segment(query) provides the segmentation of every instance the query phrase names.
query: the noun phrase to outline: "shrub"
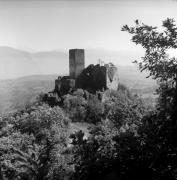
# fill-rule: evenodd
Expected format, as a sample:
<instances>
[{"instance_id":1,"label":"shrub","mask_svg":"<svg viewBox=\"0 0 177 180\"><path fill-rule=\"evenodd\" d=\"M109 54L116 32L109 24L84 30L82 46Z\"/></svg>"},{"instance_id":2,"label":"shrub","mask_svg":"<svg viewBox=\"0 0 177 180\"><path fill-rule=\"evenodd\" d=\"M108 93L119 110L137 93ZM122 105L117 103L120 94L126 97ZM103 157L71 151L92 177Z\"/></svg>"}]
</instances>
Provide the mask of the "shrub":
<instances>
[{"instance_id":1,"label":"shrub","mask_svg":"<svg viewBox=\"0 0 177 180\"><path fill-rule=\"evenodd\" d=\"M0 149L1 177L5 179L31 179L35 180L40 179L54 179L56 173L62 175L63 171L69 171L69 166L67 165L68 159L64 152L67 146L68 140L68 135L67 133L69 124L68 120L64 116L62 110L58 107L53 108L46 106L36 106L35 109L29 112L23 112L17 116L11 117L14 121L11 120L4 124L1 123L1 130L3 129L4 133L0 137L0 141L1 145ZM6 134L5 131L10 131ZM6 117L4 120L8 118Z\"/></svg>"}]
</instances>

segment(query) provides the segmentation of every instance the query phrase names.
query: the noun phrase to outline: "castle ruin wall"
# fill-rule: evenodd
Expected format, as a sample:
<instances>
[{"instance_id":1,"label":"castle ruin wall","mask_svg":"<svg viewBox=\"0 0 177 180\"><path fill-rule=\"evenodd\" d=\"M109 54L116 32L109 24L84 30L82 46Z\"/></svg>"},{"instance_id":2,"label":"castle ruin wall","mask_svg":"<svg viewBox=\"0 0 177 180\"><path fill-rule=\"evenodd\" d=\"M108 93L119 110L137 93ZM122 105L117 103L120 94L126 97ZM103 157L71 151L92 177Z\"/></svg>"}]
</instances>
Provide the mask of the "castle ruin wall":
<instances>
[{"instance_id":1,"label":"castle ruin wall","mask_svg":"<svg viewBox=\"0 0 177 180\"><path fill-rule=\"evenodd\" d=\"M69 50L69 66L70 74L70 78L75 79L79 76L80 73L84 70L85 66L85 58L84 49L73 49Z\"/></svg>"}]
</instances>

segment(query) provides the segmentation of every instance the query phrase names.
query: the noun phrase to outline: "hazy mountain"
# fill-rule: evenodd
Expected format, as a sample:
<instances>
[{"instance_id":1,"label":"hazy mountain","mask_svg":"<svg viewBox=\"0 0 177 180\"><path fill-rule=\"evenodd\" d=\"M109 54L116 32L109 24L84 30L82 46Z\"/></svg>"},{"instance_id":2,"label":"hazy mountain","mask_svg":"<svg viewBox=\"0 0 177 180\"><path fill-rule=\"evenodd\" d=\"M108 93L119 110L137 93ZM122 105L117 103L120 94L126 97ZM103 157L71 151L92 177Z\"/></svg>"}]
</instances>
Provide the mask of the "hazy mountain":
<instances>
[{"instance_id":1,"label":"hazy mountain","mask_svg":"<svg viewBox=\"0 0 177 180\"><path fill-rule=\"evenodd\" d=\"M30 53L23 51L18 50L8 47L0 47L0 77L1 79L12 78L28 75L31 73L35 74L37 73L37 69L33 60Z\"/></svg>"},{"instance_id":2,"label":"hazy mountain","mask_svg":"<svg viewBox=\"0 0 177 180\"><path fill-rule=\"evenodd\" d=\"M31 53L24 51L19 50L8 47L0 47L0 79L5 79L0 81L0 113L23 107L27 104L33 101L36 96L41 92L48 92L54 88L54 81L57 76L60 75L68 74L69 65L68 61L68 52L55 51ZM146 79L147 74L143 73L140 73L136 66L125 66L129 62L135 58L140 57L140 54L133 52L117 52L102 50L85 50L86 62L86 66L91 63L96 64L99 58L106 62L112 62L115 64L119 64L118 68L119 72L119 81L129 87L133 91L141 94L152 95L153 92L156 86L155 82L151 79ZM55 75L43 75L45 74L57 74ZM6 80L11 78L15 78L17 79ZM124 66L120 66L123 64ZM25 76L27 77L20 77Z\"/></svg>"},{"instance_id":3,"label":"hazy mountain","mask_svg":"<svg viewBox=\"0 0 177 180\"><path fill-rule=\"evenodd\" d=\"M55 52L56 51L46 52L32 53L15 49L14 48L6 47L0 47L0 79L8 79L20 77L27 76L35 74L56 74L54 73L60 74L64 74L68 73L68 61L67 54L59 51Z\"/></svg>"},{"instance_id":4,"label":"hazy mountain","mask_svg":"<svg viewBox=\"0 0 177 180\"><path fill-rule=\"evenodd\" d=\"M89 49L85 51L86 59L86 65L93 63L94 64L98 62L98 59L100 59L106 63L112 62L113 63L116 65L125 66L130 66L134 64L132 62L136 59L140 59L143 55L143 53L139 51L121 50L117 51L113 51L101 49Z\"/></svg>"},{"instance_id":5,"label":"hazy mountain","mask_svg":"<svg viewBox=\"0 0 177 180\"><path fill-rule=\"evenodd\" d=\"M26 76L37 74L68 74L69 70L69 50L65 51L55 51L41 52L37 52L33 53L12 48L8 47L0 47L0 79L8 79ZM137 58L141 58L141 53L132 51L126 52L128 51L112 51L97 49L86 49L85 52L85 56L86 66L90 64L95 64L99 61L97 60L100 59L106 62L106 63L111 62L117 65L131 65L131 62Z\"/></svg>"}]
</instances>

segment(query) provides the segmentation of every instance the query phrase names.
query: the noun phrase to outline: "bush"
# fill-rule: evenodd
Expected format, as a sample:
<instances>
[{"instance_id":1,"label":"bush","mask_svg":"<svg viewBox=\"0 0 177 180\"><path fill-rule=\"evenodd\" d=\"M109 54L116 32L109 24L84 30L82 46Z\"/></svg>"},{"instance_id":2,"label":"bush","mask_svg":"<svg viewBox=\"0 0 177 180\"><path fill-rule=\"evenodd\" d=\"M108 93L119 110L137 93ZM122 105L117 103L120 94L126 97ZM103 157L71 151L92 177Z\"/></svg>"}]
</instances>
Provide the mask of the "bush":
<instances>
[{"instance_id":1,"label":"bush","mask_svg":"<svg viewBox=\"0 0 177 180\"><path fill-rule=\"evenodd\" d=\"M1 132L0 141L1 145L0 149L1 177L3 179L41 179L54 179L56 173L61 175L64 170L68 172L70 167L67 164L69 159L64 153L67 146L68 140L68 135L67 133L69 124L68 120L64 116L62 110L58 107L51 108L47 106L38 106L29 112L24 112L16 114L13 116L3 118L8 123L1 123Z\"/></svg>"},{"instance_id":2,"label":"bush","mask_svg":"<svg viewBox=\"0 0 177 180\"><path fill-rule=\"evenodd\" d=\"M101 121L103 116L104 110L104 106L102 102L98 99L98 97L93 95L92 97L91 95L87 102L87 109L86 122L93 123L95 124Z\"/></svg>"},{"instance_id":3,"label":"bush","mask_svg":"<svg viewBox=\"0 0 177 180\"><path fill-rule=\"evenodd\" d=\"M84 122L86 117L86 107L87 103L85 99L82 96L78 95L66 95L64 99L63 106L63 110L64 108L65 112L68 116L73 122Z\"/></svg>"}]
</instances>

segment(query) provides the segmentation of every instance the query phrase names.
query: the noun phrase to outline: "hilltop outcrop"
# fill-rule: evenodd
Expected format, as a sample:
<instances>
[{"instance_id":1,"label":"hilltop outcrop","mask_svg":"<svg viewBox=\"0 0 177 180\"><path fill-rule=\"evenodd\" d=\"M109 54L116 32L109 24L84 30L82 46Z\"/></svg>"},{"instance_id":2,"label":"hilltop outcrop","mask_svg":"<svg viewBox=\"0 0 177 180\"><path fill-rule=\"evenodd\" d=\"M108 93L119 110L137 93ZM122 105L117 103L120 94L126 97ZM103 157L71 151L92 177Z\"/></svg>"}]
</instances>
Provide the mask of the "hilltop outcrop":
<instances>
[{"instance_id":1,"label":"hilltop outcrop","mask_svg":"<svg viewBox=\"0 0 177 180\"><path fill-rule=\"evenodd\" d=\"M44 100L46 101L50 101L55 104L55 103L60 101L63 95L65 95L72 92L77 89L81 89L86 90L91 93L95 93L98 91L103 91L107 89L110 89L117 90L118 88L119 79L118 74L118 70L116 66L115 66L111 63L102 65L101 63L96 65L91 64L86 69L85 66L85 57L84 50L82 49L71 49L73 50L69 50L69 65L70 75L68 76L58 77L55 81L55 86L54 91L50 92L51 93L46 94Z\"/></svg>"}]
</instances>

